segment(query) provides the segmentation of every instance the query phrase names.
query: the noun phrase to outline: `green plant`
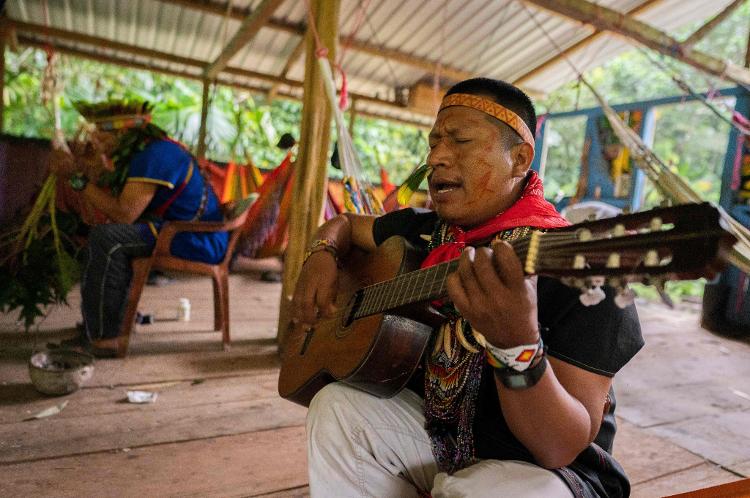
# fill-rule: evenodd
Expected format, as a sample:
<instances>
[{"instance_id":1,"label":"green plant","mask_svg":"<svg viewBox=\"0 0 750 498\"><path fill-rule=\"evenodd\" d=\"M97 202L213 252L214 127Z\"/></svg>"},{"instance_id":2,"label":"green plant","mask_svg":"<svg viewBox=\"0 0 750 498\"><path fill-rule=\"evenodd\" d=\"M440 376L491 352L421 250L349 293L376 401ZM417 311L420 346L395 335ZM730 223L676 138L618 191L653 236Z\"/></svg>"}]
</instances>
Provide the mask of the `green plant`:
<instances>
[{"instance_id":1,"label":"green plant","mask_svg":"<svg viewBox=\"0 0 750 498\"><path fill-rule=\"evenodd\" d=\"M67 294L78 279L79 267L76 257L78 250L77 244L65 234L77 232L78 216L60 213L55 210L56 175L52 174L46 180L33 207L21 226L12 228L0 236L0 311L7 313L17 310L27 332L37 319L44 316L46 305L66 302Z\"/></svg>"}]
</instances>

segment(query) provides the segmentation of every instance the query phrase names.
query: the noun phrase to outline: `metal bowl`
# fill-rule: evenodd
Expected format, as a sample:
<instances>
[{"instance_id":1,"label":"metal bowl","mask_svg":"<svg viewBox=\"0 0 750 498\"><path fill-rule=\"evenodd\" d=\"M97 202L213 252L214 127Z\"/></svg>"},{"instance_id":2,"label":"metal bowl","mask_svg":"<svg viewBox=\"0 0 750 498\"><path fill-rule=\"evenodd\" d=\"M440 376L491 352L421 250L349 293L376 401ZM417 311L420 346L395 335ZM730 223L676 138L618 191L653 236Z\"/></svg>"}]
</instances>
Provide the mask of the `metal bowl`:
<instances>
[{"instance_id":1,"label":"metal bowl","mask_svg":"<svg viewBox=\"0 0 750 498\"><path fill-rule=\"evenodd\" d=\"M60 349L40 352L33 354L29 361L29 372L32 383L39 392L50 395L61 395L74 392L92 377L94 368L94 357L89 354L67 349Z\"/></svg>"}]
</instances>

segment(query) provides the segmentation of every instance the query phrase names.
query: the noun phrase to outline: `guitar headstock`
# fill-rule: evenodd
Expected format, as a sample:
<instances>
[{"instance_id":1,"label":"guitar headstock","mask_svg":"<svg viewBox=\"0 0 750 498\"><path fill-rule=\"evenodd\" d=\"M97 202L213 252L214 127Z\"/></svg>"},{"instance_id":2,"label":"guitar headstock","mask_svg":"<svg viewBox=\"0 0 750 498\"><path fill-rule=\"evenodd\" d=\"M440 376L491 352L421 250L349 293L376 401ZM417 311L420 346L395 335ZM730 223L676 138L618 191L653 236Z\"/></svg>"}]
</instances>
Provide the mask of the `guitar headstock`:
<instances>
[{"instance_id":1,"label":"guitar headstock","mask_svg":"<svg viewBox=\"0 0 750 498\"><path fill-rule=\"evenodd\" d=\"M732 247L736 239L722 227L719 211L709 203L680 205L583 223L537 235L536 248L528 251L526 267L539 274L558 277L571 286L585 288L606 282L616 287L622 287L629 282L660 283L666 280L681 280L712 276L723 268L722 253ZM528 258L533 256L534 261L530 267Z\"/></svg>"}]
</instances>

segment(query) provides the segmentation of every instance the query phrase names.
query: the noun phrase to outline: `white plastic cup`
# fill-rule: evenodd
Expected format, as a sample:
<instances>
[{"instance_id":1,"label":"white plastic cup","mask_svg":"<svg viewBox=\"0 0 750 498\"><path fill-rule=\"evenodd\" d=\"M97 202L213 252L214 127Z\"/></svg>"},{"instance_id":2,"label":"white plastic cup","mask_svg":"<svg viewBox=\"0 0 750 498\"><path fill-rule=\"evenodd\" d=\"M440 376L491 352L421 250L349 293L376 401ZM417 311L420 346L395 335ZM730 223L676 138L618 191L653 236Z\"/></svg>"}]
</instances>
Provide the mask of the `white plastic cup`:
<instances>
[{"instance_id":1,"label":"white plastic cup","mask_svg":"<svg viewBox=\"0 0 750 498\"><path fill-rule=\"evenodd\" d=\"M179 298L178 315L178 321L186 322L190 321L191 307L190 302L188 298Z\"/></svg>"}]
</instances>

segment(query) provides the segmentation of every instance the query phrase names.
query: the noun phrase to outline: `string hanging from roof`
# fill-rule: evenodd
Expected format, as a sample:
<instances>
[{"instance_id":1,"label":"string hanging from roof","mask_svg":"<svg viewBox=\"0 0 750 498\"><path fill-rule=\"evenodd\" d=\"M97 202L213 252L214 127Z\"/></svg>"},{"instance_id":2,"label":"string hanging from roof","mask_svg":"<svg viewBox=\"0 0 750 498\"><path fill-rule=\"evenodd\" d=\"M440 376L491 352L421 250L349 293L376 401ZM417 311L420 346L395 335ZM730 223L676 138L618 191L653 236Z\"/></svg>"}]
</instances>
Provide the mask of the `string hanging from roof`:
<instances>
[{"instance_id":1,"label":"string hanging from roof","mask_svg":"<svg viewBox=\"0 0 750 498\"><path fill-rule=\"evenodd\" d=\"M343 112L348 104L346 77L340 63L335 65L342 75L342 86L338 101L336 91L332 67L328 57L328 50L322 43L316 27L309 0L305 0L309 26L312 32L316 45L315 55L320 68L325 91L332 109L337 132L339 158L344 177L343 181L344 189L345 208L351 212L370 214L383 214L384 210L381 202L375 195L373 186L366 177L363 172L360 160L345 122ZM349 44L363 22L367 2L360 6L360 19L349 37ZM342 52L340 61L344 60Z\"/></svg>"},{"instance_id":2,"label":"string hanging from roof","mask_svg":"<svg viewBox=\"0 0 750 498\"><path fill-rule=\"evenodd\" d=\"M666 199L678 204L705 202L698 193L694 190L647 146L638 134L628 126L589 82L528 8L522 3L527 13L536 26L555 47L558 53L578 76L583 84L590 90L602 109L614 131L625 147L629 149L636 166L645 172L647 176ZM722 208L718 207L722 221L726 224L726 229L736 237L737 241L725 259L745 273L750 273L750 230L735 219Z\"/></svg>"},{"instance_id":3,"label":"string hanging from roof","mask_svg":"<svg viewBox=\"0 0 750 498\"><path fill-rule=\"evenodd\" d=\"M750 126L748 126L748 119L740 113L736 109L732 109L724 103L721 104L733 114L731 119L722 114L710 100L713 97L707 97L696 91L675 71L668 68L659 61L651 56L646 50L641 47L637 47L640 52L656 67L669 77L686 94L697 99L702 104L706 107L720 119L731 126L735 128L744 135L750 135ZM708 94L712 96L716 93L712 91ZM745 89L750 91L750 88L743 86Z\"/></svg>"}]
</instances>

